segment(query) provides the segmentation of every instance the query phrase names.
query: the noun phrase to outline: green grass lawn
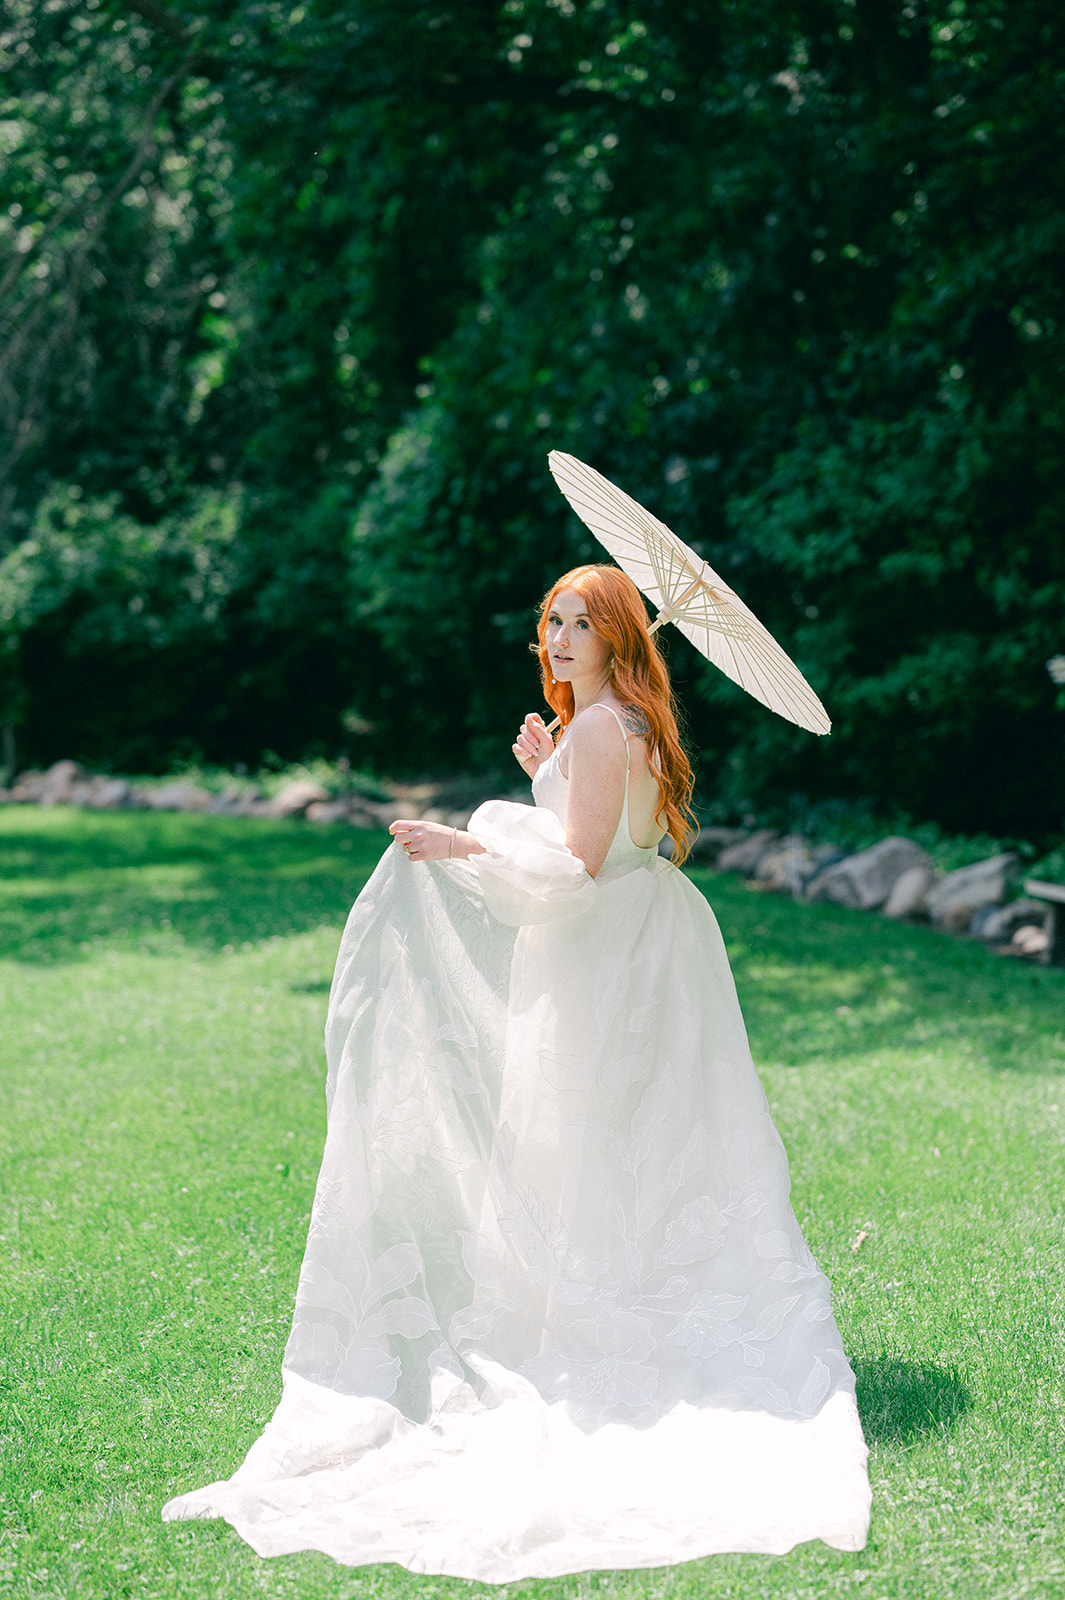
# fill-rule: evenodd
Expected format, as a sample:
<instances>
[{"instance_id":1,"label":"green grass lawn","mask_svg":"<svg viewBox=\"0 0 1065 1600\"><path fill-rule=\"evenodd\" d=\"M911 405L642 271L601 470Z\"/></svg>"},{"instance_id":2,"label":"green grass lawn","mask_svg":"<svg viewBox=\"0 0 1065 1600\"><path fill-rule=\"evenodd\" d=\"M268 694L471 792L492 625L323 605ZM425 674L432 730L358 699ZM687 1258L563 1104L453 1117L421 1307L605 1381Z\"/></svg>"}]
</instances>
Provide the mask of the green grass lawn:
<instances>
[{"instance_id":1,"label":"green grass lawn","mask_svg":"<svg viewBox=\"0 0 1065 1600\"><path fill-rule=\"evenodd\" d=\"M460 1596L475 1587L458 1580L413 1578L396 1567L344 1569L313 1553L263 1563L222 1523L161 1524L164 1499L234 1470L273 1407L324 1128L321 1023L343 916L385 844L385 835L199 816L102 815L6 808L0 818L0 1592L17 1598L238 1597ZM509 1585L508 1596L734 1597L745 1600L851 1595L868 1600L1014 1600L1065 1595L1065 1198L1065 974L996 958L974 945L825 906L808 908L752 892L735 880L696 873L725 930L764 1082L791 1155L796 1211L834 1286L837 1315L857 1371L875 1495L871 1544L858 1556L807 1545L784 1557L719 1557L677 1568Z\"/></svg>"}]
</instances>

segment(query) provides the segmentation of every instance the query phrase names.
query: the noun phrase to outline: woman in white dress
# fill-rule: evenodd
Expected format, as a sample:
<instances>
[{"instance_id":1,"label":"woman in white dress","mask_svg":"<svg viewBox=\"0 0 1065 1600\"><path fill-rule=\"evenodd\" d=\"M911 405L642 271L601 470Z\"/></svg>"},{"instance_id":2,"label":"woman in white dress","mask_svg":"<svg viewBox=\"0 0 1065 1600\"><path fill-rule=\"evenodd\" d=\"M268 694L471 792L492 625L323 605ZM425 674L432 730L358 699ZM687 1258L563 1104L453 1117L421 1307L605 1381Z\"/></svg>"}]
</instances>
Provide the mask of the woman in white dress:
<instances>
[{"instance_id":1,"label":"woman in white dress","mask_svg":"<svg viewBox=\"0 0 1065 1600\"><path fill-rule=\"evenodd\" d=\"M379 1562L498 1583L590 1569L667 1565L716 1552L781 1551L815 1537L846 1551L863 1547L870 1518L866 1458L850 1370L830 1308L828 1284L808 1251L790 1205L787 1161L755 1072L723 944L708 903L656 848L667 830L683 854L691 772L679 744L666 675L636 586L615 567L589 566L564 575L544 600L538 633L545 697L563 719L557 746L536 713L525 718L513 752L532 780L536 809L497 801L480 806L465 831L413 820L393 824L394 842L352 910L339 952L327 1024L329 1126L276 1414L233 1477L168 1502L164 1517L224 1516L262 1556L315 1548L351 1565Z\"/></svg>"}]
</instances>

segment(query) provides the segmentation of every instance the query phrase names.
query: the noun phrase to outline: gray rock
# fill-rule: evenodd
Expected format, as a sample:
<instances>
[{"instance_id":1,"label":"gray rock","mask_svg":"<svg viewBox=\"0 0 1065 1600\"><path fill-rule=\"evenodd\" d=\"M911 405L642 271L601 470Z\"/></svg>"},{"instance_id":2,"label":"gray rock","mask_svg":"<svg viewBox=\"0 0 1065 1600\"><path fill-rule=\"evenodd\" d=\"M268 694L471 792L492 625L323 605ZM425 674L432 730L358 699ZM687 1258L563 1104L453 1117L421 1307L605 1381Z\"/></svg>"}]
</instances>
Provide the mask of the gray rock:
<instances>
[{"instance_id":1,"label":"gray rock","mask_svg":"<svg viewBox=\"0 0 1065 1600\"><path fill-rule=\"evenodd\" d=\"M953 931L967 931L974 913L982 906L997 906L1003 904L1010 883L1018 871L1019 859L1015 853L1008 852L946 874L929 891L926 906L929 916L936 926Z\"/></svg>"},{"instance_id":2,"label":"gray rock","mask_svg":"<svg viewBox=\"0 0 1065 1600\"><path fill-rule=\"evenodd\" d=\"M885 915L893 919L919 917L924 911L928 893L935 881L935 873L930 865L922 864L908 868L895 880L883 909Z\"/></svg>"},{"instance_id":3,"label":"gray rock","mask_svg":"<svg viewBox=\"0 0 1065 1600\"><path fill-rule=\"evenodd\" d=\"M811 852L817 864L818 872L826 869L847 858L848 852L839 846L831 843L813 846Z\"/></svg>"},{"instance_id":4,"label":"gray rock","mask_svg":"<svg viewBox=\"0 0 1065 1600\"><path fill-rule=\"evenodd\" d=\"M364 801L360 808L363 815L370 819L368 825L380 829L386 829L396 820L421 820L423 813L423 806L411 798L398 798L382 802Z\"/></svg>"},{"instance_id":5,"label":"gray rock","mask_svg":"<svg viewBox=\"0 0 1065 1600\"><path fill-rule=\"evenodd\" d=\"M693 843L689 859L693 864L714 865L724 849L740 843L748 837L750 830L745 829L719 826L700 827Z\"/></svg>"},{"instance_id":6,"label":"gray rock","mask_svg":"<svg viewBox=\"0 0 1065 1600\"><path fill-rule=\"evenodd\" d=\"M761 858L781 837L775 830L758 830L734 844L728 846L719 853L716 860L717 870L725 872L740 872L749 876L755 872Z\"/></svg>"},{"instance_id":7,"label":"gray rock","mask_svg":"<svg viewBox=\"0 0 1065 1600\"><path fill-rule=\"evenodd\" d=\"M328 802L332 798L325 788L306 780L294 780L283 787L269 802L269 814L277 818L303 816L311 804Z\"/></svg>"},{"instance_id":8,"label":"gray rock","mask_svg":"<svg viewBox=\"0 0 1065 1600\"><path fill-rule=\"evenodd\" d=\"M362 796L355 794L348 797L348 819L350 824L355 827L365 829L379 829L382 825L378 819L369 809L371 802L367 802Z\"/></svg>"},{"instance_id":9,"label":"gray rock","mask_svg":"<svg viewBox=\"0 0 1065 1600\"><path fill-rule=\"evenodd\" d=\"M989 905L982 906L973 913L969 927L970 934L990 943L1010 942L1019 928L1027 926L1044 927L1047 920L1047 906L1037 900L1022 898L1000 907Z\"/></svg>"},{"instance_id":10,"label":"gray rock","mask_svg":"<svg viewBox=\"0 0 1065 1600\"><path fill-rule=\"evenodd\" d=\"M413 819L423 814L426 807L436 803L439 799L440 785L431 783L403 785L396 784L390 786L390 794L399 804L418 808L405 813Z\"/></svg>"},{"instance_id":11,"label":"gray rock","mask_svg":"<svg viewBox=\"0 0 1065 1600\"><path fill-rule=\"evenodd\" d=\"M242 798L233 808L231 814L243 817L273 819L275 816L270 799L261 795L250 795Z\"/></svg>"},{"instance_id":12,"label":"gray rock","mask_svg":"<svg viewBox=\"0 0 1065 1600\"><path fill-rule=\"evenodd\" d=\"M200 812L208 810L212 797L209 792L192 783L180 780L142 791L143 798L149 808L156 811Z\"/></svg>"},{"instance_id":13,"label":"gray rock","mask_svg":"<svg viewBox=\"0 0 1065 1600\"><path fill-rule=\"evenodd\" d=\"M800 835L786 835L761 855L753 875L755 881L771 891L799 895L809 882L829 865L845 858L845 852L832 844L812 845Z\"/></svg>"},{"instance_id":14,"label":"gray rock","mask_svg":"<svg viewBox=\"0 0 1065 1600\"><path fill-rule=\"evenodd\" d=\"M118 809L131 805L133 798L132 788L124 779L88 773L74 761L62 761L55 764L45 773L25 773L18 778L11 797L16 800L49 806L60 804L97 809Z\"/></svg>"},{"instance_id":15,"label":"gray rock","mask_svg":"<svg viewBox=\"0 0 1065 1600\"><path fill-rule=\"evenodd\" d=\"M752 875L755 881L776 892L798 893L818 868L806 839L798 835L785 835L762 853Z\"/></svg>"},{"instance_id":16,"label":"gray rock","mask_svg":"<svg viewBox=\"0 0 1065 1600\"><path fill-rule=\"evenodd\" d=\"M308 805L304 815L307 820L317 824L326 825L348 820L350 813L349 805L342 798L332 800L315 800Z\"/></svg>"},{"instance_id":17,"label":"gray rock","mask_svg":"<svg viewBox=\"0 0 1065 1600\"><path fill-rule=\"evenodd\" d=\"M214 814L243 814L242 809L248 801L261 798L257 792L235 787L230 787L212 795L207 807L208 812Z\"/></svg>"},{"instance_id":18,"label":"gray rock","mask_svg":"<svg viewBox=\"0 0 1065 1600\"><path fill-rule=\"evenodd\" d=\"M13 802L24 804L38 802L46 781L46 773L36 769L29 769L15 777L10 792Z\"/></svg>"},{"instance_id":19,"label":"gray rock","mask_svg":"<svg viewBox=\"0 0 1065 1600\"><path fill-rule=\"evenodd\" d=\"M129 783L121 778L110 778L103 775L95 775L74 786L84 792L84 799L74 801L99 810L125 809L131 806L133 799L133 792Z\"/></svg>"},{"instance_id":20,"label":"gray rock","mask_svg":"<svg viewBox=\"0 0 1065 1600\"><path fill-rule=\"evenodd\" d=\"M1046 927L1039 928L1028 923L1018 928L1012 936L1011 948L1022 955L1033 957L1046 957L1051 948L1052 938L1050 929Z\"/></svg>"},{"instance_id":21,"label":"gray rock","mask_svg":"<svg viewBox=\"0 0 1065 1600\"><path fill-rule=\"evenodd\" d=\"M85 771L79 764L71 760L60 760L47 769L37 799L40 805L47 806L76 803L75 795L77 782L85 777Z\"/></svg>"},{"instance_id":22,"label":"gray rock","mask_svg":"<svg viewBox=\"0 0 1065 1600\"><path fill-rule=\"evenodd\" d=\"M903 837L891 836L867 849L846 857L817 874L805 890L805 898L812 903L826 901L849 908L871 910L885 904L895 883L909 868L929 864L927 853L912 841Z\"/></svg>"}]
</instances>

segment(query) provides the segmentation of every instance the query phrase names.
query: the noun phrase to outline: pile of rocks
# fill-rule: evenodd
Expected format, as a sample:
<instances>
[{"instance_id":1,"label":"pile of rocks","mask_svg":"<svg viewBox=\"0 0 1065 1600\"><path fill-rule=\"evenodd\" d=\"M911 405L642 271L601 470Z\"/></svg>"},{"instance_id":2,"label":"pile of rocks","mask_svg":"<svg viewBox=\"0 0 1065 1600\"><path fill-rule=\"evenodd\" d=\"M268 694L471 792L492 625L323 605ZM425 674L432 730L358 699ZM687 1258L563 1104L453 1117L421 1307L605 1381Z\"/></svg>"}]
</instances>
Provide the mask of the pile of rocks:
<instances>
[{"instance_id":1,"label":"pile of rocks","mask_svg":"<svg viewBox=\"0 0 1065 1600\"><path fill-rule=\"evenodd\" d=\"M890 836L861 851L849 853L831 845L816 845L798 835L709 827L701 830L692 852L694 861L722 871L743 873L753 887L789 894L810 903L826 902L854 909L876 910L893 919L922 919L945 931L972 935L997 948L1035 957L1048 952L1053 934L1052 912L1044 902L1031 898L1008 900L1021 867L1019 855L1009 851L943 874L937 871L929 854L909 838Z\"/></svg>"},{"instance_id":2,"label":"pile of rocks","mask_svg":"<svg viewBox=\"0 0 1065 1600\"><path fill-rule=\"evenodd\" d=\"M470 811L455 812L431 805L438 792L435 785L392 786L388 799L375 800L354 792L339 797L313 782L300 779L289 782L270 797L248 784L236 784L215 793L187 780L173 780L154 785L132 785L124 779L91 773L72 760L60 760L45 771L27 771L17 776L9 789L0 789L0 803L74 806L97 810L138 809L177 812L196 812L277 819L301 817L316 823L344 822L357 827L381 830L399 817L440 821L452 826L466 826Z\"/></svg>"},{"instance_id":3,"label":"pile of rocks","mask_svg":"<svg viewBox=\"0 0 1065 1600\"><path fill-rule=\"evenodd\" d=\"M946 931L971 935L998 949L1045 958L1054 942L1054 911L1043 899L1009 899L1021 865L1016 853L1003 853L947 873L938 873L928 853L911 840L893 835L858 853L767 829L706 828L700 831L691 854L694 863L743 874L754 888L788 894L810 903L827 902L854 909L877 910L892 919L924 919ZM212 792L184 779L151 786L88 772L76 762L63 759L44 771L24 771L0 797L0 803L74 806L100 810L137 809L207 813L270 818L302 818L318 824L343 823L366 829L384 829L400 816L466 827L471 811L441 805L438 785L392 786L387 799L372 799L355 792L339 796L312 782L297 778L269 797L247 783Z\"/></svg>"}]
</instances>

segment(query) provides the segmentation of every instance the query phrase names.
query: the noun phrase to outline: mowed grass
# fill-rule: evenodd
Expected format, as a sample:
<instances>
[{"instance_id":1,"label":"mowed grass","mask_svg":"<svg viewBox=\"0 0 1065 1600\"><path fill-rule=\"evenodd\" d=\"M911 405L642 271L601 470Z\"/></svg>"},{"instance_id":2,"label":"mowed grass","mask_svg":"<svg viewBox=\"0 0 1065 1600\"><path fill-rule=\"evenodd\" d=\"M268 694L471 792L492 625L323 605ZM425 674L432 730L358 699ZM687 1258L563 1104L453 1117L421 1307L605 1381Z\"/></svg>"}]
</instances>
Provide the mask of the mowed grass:
<instances>
[{"instance_id":1,"label":"mowed grass","mask_svg":"<svg viewBox=\"0 0 1065 1600\"><path fill-rule=\"evenodd\" d=\"M279 1373L324 1129L321 1031L332 964L346 910L386 844L386 836L230 819L0 810L0 1591L18 1598L243 1597L461 1596L479 1585L412 1577L396 1567L346 1569L313 1552L263 1563L222 1523L161 1524L164 1499L234 1470L278 1399ZM752 892L733 879L695 874L725 929L762 1076L791 1155L796 1211L834 1286L837 1315L857 1370L875 1494L871 1543L857 1556L806 1545L784 1557L725 1556L671 1569L509 1585L507 1596L765 1599L853 1595L868 1600L1015 1600L1065 1594L1065 1360L1065 973L1009 962L961 941L824 906L808 908Z\"/></svg>"}]
</instances>

